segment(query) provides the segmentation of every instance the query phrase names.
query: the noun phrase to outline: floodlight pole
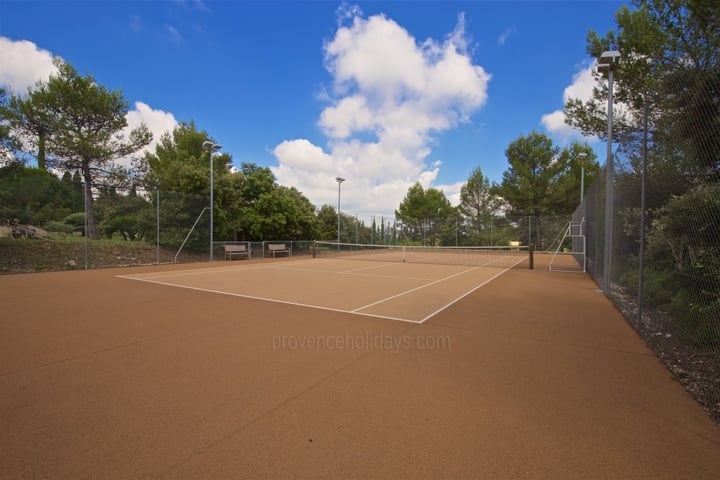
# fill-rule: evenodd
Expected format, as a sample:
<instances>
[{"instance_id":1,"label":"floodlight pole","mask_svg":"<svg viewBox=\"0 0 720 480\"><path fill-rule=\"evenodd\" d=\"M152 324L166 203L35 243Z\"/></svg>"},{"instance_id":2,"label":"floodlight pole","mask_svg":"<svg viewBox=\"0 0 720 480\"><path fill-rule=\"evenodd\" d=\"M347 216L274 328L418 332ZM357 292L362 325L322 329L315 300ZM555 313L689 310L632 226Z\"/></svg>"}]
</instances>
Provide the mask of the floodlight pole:
<instances>
[{"instance_id":1,"label":"floodlight pole","mask_svg":"<svg viewBox=\"0 0 720 480\"><path fill-rule=\"evenodd\" d=\"M341 188L341 184L346 180L343 178L338 176L335 179L338 184L338 200L337 223L337 244L338 252L340 249L340 208Z\"/></svg>"},{"instance_id":2,"label":"floodlight pole","mask_svg":"<svg viewBox=\"0 0 720 480\"><path fill-rule=\"evenodd\" d=\"M605 232L604 247L603 270L603 287L606 293L610 294L612 255L612 248L614 188L614 164L612 150L612 129L613 107L613 74L621 55L619 51L604 51L598 60L598 71L602 73L607 73L608 77L608 111L606 167L605 210Z\"/></svg>"},{"instance_id":3,"label":"floodlight pole","mask_svg":"<svg viewBox=\"0 0 720 480\"><path fill-rule=\"evenodd\" d=\"M581 153L578 153L577 157L581 159L581 177L580 200L580 204L582 204L584 196L584 165L585 159L588 155L584 152L579 152Z\"/></svg>"},{"instance_id":4,"label":"floodlight pole","mask_svg":"<svg viewBox=\"0 0 720 480\"><path fill-rule=\"evenodd\" d=\"M209 257L210 261L213 261L213 231L214 227L213 223L214 217L214 184L213 173L214 169L213 160L213 152L222 148L222 146L211 141L203 141L203 147L208 149L210 169L210 224L209 228L210 232L210 250Z\"/></svg>"},{"instance_id":5,"label":"floodlight pole","mask_svg":"<svg viewBox=\"0 0 720 480\"><path fill-rule=\"evenodd\" d=\"M87 181L83 181L84 216L84 255L85 269L88 270L88 226L87 203L88 189L88 185Z\"/></svg>"}]
</instances>

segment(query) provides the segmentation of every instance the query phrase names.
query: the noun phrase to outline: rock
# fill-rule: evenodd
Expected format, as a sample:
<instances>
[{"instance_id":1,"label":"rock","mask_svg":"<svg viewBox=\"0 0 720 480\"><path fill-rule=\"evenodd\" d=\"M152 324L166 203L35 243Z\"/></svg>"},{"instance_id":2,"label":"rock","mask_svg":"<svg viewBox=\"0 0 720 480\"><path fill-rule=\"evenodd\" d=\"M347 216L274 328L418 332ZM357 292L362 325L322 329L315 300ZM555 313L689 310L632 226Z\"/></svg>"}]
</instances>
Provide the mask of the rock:
<instances>
[{"instance_id":1,"label":"rock","mask_svg":"<svg viewBox=\"0 0 720 480\"><path fill-rule=\"evenodd\" d=\"M27 226L34 229L35 229L35 233L34 237L37 238L48 238L48 236L49 236L47 231L41 228L33 226Z\"/></svg>"}]
</instances>

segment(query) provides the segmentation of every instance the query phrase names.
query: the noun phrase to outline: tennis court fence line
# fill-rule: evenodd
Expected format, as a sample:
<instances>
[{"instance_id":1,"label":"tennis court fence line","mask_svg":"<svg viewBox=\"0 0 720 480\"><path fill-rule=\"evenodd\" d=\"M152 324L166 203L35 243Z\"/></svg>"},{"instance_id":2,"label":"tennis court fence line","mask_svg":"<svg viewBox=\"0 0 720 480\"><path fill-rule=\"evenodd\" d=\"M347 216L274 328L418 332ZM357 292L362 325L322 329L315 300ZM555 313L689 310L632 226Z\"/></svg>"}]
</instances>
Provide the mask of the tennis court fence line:
<instances>
[{"instance_id":1,"label":"tennis court fence line","mask_svg":"<svg viewBox=\"0 0 720 480\"><path fill-rule=\"evenodd\" d=\"M582 225L587 244L587 271L649 345L716 422L720 423L720 113L718 109L717 80L706 82L707 71L694 70L654 79L654 90L648 92L636 115L637 121L628 132L619 131L613 141L612 163L608 162L585 192L582 202L573 214L573 223Z\"/></svg>"}]
</instances>

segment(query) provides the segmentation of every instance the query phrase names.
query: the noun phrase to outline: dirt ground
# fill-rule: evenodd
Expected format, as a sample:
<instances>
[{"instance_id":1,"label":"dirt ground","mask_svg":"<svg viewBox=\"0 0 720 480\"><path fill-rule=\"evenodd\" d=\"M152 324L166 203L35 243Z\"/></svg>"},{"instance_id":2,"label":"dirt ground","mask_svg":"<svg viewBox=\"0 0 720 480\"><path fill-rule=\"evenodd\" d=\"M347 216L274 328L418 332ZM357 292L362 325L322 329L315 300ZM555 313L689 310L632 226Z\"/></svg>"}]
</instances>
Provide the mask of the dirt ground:
<instances>
[{"instance_id":1,"label":"dirt ground","mask_svg":"<svg viewBox=\"0 0 720 480\"><path fill-rule=\"evenodd\" d=\"M548 272L544 257L537 257L535 270L511 269L421 325L127 280L117 276L166 270L210 267L206 264L13 275L0 277L0 296L3 306L0 328L0 469L7 478L420 478L716 478L720 468L720 431L607 299L585 274Z\"/></svg>"}]
</instances>

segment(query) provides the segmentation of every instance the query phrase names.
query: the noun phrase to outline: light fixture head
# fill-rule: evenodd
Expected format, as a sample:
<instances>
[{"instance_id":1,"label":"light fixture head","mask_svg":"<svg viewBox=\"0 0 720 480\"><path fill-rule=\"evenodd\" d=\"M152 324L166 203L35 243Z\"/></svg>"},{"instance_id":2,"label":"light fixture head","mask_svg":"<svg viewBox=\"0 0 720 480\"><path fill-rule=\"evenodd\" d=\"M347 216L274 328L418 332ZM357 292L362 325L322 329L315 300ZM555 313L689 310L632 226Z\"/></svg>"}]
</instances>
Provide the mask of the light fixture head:
<instances>
[{"instance_id":1,"label":"light fixture head","mask_svg":"<svg viewBox=\"0 0 720 480\"><path fill-rule=\"evenodd\" d=\"M598 61L599 64L609 65L613 65L617 63L620 59L621 55L619 51L606 51L602 53Z\"/></svg>"},{"instance_id":2,"label":"light fixture head","mask_svg":"<svg viewBox=\"0 0 720 480\"><path fill-rule=\"evenodd\" d=\"M345 179L340 177L336 177L335 180L339 183L341 183L345 181Z\"/></svg>"},{"instance_id":3,"label":"light fixture head","mask_svg":"<svg viewBox=\"0 0 720 480\"><path fill-rule=\"evenodd\" d=\"M204 148L208 148L212 151L219 150L223 147L219 144L217 144L211 141L204 141L202 145L203 145Z\"/></svg>"},{"instance_id":4,"label":"light fixture head","mask_svg":"<svg viewBox=\"0 0 720 480\"><path fill-rule=\"evenodd\" d=\"M597 67L597 72L603 75L608 75L615 67L619 61L621 56L620 52L616 51L606 51L601 54L598 60Z\"/></svg>"}]
</instances>

